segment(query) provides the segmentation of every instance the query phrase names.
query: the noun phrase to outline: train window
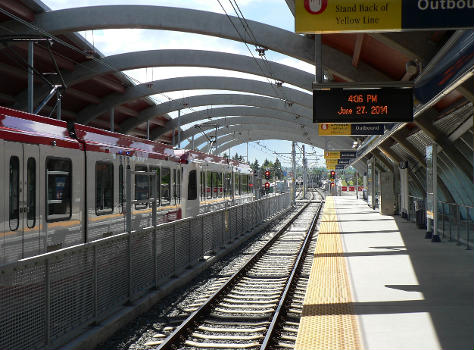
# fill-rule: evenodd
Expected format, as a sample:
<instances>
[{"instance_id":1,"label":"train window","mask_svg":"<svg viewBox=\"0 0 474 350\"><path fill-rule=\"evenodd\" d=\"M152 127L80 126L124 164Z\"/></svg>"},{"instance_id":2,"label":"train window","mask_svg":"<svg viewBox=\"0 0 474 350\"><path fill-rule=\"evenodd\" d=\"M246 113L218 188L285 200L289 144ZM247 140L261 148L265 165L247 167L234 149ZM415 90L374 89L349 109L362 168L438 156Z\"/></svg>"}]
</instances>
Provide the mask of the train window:
<instances>
[{"instance_id":1,"label":"train window","mask_svg":"<svg viewBox=\"0 0 474 350\"><path fill-rule=\"evenodd\" d=\"M224 196L226 197L230 197L232 194L232 173L225 173L224 184Z\"/></svg>"},{"instance_id":2,"label":"train window","mask_svg":"<svg viewBox=\"0 0 474 350\"><path fill-rule=\"evenodd\" d=\"M205 172L203 171L200 172L200 176L201 194L201 201L204 201L206 198L206 181Z\"/></svg>"},{"instance_id":3,"label":"train window","mask_svg":"<svg viewBox=\"0 0 474 350\"><path fill-rule=\"evenodd\" d=\"M114 178L113 163L96 162L96 167L95 171L96 177L96 215L108 214L113 212L114 184Z\"/></svg>"},{"instance_id":4,"label":"train window","mask_svg":"<svg viewBox=\"0 0 474 350\"><path fill-rule=\"evenodd\" d=\"M193 170L189 172L188 192L188 196L187 199L190 200L196 200L197 198L197 174L196 170Z\"/></svg>"},{"instance_id":5,"label":"train window","mask_svg":"<svg viewBox=\"0 0 474 350\"><path fill-rule=\"evenodd\" d=\"M217 187L217 195L218 197L222 197L224 196L223 185L223 180L222 173L216 173L217 183L216 181Z\"/></svg>"},{"instance_id":6,"label":"train window","mask_svg":"<svg viewBox=\"0 0 474 350\"><path fill-rule=\"evenodd\" d=\"M206 191L207 199L208 199L212 198L213 192L213 188L212 173L208 171L207 173L206 171Z\"/></svg>"},{"instance_id":7,"label":"train window","mask_svg":"<svg viewBox=\"0 0 474 350\"><path fill-rule=\"evenodd\" d=\"M19 205L20 199L19 197L20 193L19 184L20 186L19 171L19 158L16 156L12 156L10 159L9 174L9 226L11 231L17 230L19 226Z\"/></svg>"},{"instance_id":8,"label":"train window","mask_svg":"<svg viewBox=\"0 0 474 350\"><path fill-rule=\"evenodd\" d=\"M142 209L147 208L148 204L147 201L149 198L150 187L149 180L149 176L141 174L135 174L135 199L142 202L135 204L135 209ZM148 170L146 165L135 165L135 171L146 171Z\"/></svg>"},{"instance_id":9,"label":"train window","mask_svg":"<svg viewBox=\"0 0 474 350\"><path fill-rule=\"evenodd\" d=\"M166 205L170 205L171 203L171 183L170 179L171 175L170 168L161 167L161 205L165 206Z\"/></svg>"},{"instance_id":10,"label":"train window","mask_svg":"<svg viewBox=\"0 0 474 350\"><path fill-rule=\"evenodd\" d=\"M175 205L180 203L181 196L180 192L181 178L181 170L179 169L173 169L173 181L174 199L174 203Z\"/></svg>"},{"instance_id":11,"label":"train window","mask_svg":"<svg viewBox=\"0 0 474 350\"><path fill-rule=\"evenodd\" d=\"M238 173L234 173L235 183L235 192L238 196L239 195L241 194L240 183L240 174Z\"/></svg>"},{"instance_id":12,"label":"train window","mask_svg":"<svg viewBox=\"0 0 474 350\"><path fill-rule=\"evenodd\" d=\"M176 205L177 203L177 193L176 188L177 178L177 174L176 169L173 169L172 172L173 174L172 179L172 183L173 195L174 203L172 204Z\"/></svg>"},{"instance_id":13,"label":"train window","mask_svg":"<svg viewBox=\"0 0 474 350\"><path fill-rule=\"evenodd\" d=\"M47 157L46 162L46 185L47 199L46 214L47 222L52 222L66 220L70 219L72 212L72 198L71 194L72 178L72 163L70 159L54 158Z\"/></svg>"},{"instance_id":14,"label":"train window","mask_svg":"<svg viewBox=\"0 0 474 350\"><path fill-rule=\"evenodd\" d=\"M153 177L155 178L156 189L157 193L157 203L158 207L160 204L160 168L158 167L150 167L150 171L152 171L156 173L156 176L151 176L150 177L150 184L152 180L153 182ZM153 189L151 185L150 188L150 198L153 198L153 192L152 194Z\"/></svg>"},{"instance_id":15,"label":"train window","mask_svg":"<svg viewBox=\"0 0 474 350\"><path fill-rule=\"evenodd\" d=\"M124 205L124 169L123 164L120 164L119 167L119 192L119 213L123 213Z\"/></svg>"},{"instance_id":16,"label":"train window","mask_svg":"<svg viewBox=\"0 0 474 350\"><path fill-rule=\"evenodd\" d=\"M241 175L241 192L242 194L246 194L248 191L248 184L247 179L248 181L247 175Z\"/></svg>"},{"instance_id":17,"label":"train window","mask_svg":"<svg viewBox=\"0 0 474 350\"><path fill-rule=\"evenodd\" d=\"M36 160L30 157L27 161L27 227L31 228L35 227L36 215Z\"/></svg>"},{"instance_id":18,"label":"train window","mask_svg":"<svg viewBox=\"0 0 474 350\"><path fill-rule=\"evenodd\" d=\"M218 191L217 182L217 173L215 172L211 172L211 194L212 198L217 198Z\"/></svg>"}]
</instances>

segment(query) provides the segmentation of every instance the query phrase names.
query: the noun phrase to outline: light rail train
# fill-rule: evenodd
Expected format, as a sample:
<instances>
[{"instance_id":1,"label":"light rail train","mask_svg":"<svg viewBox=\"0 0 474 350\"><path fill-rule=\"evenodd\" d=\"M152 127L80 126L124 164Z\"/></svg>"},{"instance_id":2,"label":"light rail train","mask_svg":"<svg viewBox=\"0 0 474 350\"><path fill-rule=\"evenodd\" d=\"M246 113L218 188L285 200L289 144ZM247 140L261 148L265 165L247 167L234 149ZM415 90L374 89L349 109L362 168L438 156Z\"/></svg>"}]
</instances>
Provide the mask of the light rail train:
<instances>
[{"instance_id":1,"label":"light rail train","mask_svg":"<svg viewBox=\"0 0 474 350\"><path fill-rule=\"evenodd\" d=\"M240 201L249 201L253 199L253 173L249 165L215 156L187 150L175 150L167 145L138 138L69 122L57 120L0 107L0 221L0 265L47 252L125 232L127 200L133 201L132 210L132 230L151 226L152 216L152 188L156 186L159 223L196 215L218 204ZM130 198L127 198L127 170L130 175Z\"/></svg>"}]
</instances>

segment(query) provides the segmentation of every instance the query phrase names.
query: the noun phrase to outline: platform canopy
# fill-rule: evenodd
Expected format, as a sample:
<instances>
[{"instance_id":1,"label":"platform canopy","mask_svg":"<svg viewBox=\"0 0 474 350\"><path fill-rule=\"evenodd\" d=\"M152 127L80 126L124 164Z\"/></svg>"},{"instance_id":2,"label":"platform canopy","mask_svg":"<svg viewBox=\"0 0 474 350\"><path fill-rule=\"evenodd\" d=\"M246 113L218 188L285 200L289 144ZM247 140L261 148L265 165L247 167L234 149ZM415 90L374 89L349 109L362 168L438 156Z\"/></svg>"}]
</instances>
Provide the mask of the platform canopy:
<instances>
[{"instance_id":1,"label":"platform canopy","mask_svg":"<svg viewBox=\"0 0 474 350\"><path fill-rule=\"evenodd\" d=\"M39 109L39 114L55 117L57 93L61 92L61 119L68 120L174 144L180 140L182 146L220 153L242 142L271 139L297 141L329 150L356 149L358 157L351 162L361 172L365 172L367 160L375 156L385 171L393 171L400 161L408 161L410 166L410 186L417 194L425 191L424 148L433 142L440 146L439 177L445 199L456 199L466 203L474 203L474 191L465 191L473 182L473 133L472 129L474 93L474 31L449 29L394 32L369 32L322 34L322 63L325 82L336 83L344 82L389 84L402 81L413 83L415 93L414 122L387 125L384 136L319 136L317 124L313 124L313 83L315 79L315 35L303 35L281 28L279 23L263 24L232 13L218 13L186 8L140 5L120 5L81 7L52 10L39 0L5 0L0 3L0 104L24 110ZM177 49L126 50L135 43L122 42L120 53L108 55L102 53L95 47L94 36L102 31L115 29L146 29L158 34L164 32L183 33L184 47ZM232 74L175 76L164 78L147 74L139 81L129 75L132 70L181 67L223 71ZM245 44L252 53L218 52L201 47L197 51L192 41L185 42L189 33L202 35L205 40ZM34 93L32 101L28 91L28 63L33 62ZM294 0L280 0L291 20L295 12ZM185 92L202 90L201 95L187 96ZM212 149L207 141L212 137L217 139ZM32 59L27 58L32 45Z\"/></svg>"}]
</instances>

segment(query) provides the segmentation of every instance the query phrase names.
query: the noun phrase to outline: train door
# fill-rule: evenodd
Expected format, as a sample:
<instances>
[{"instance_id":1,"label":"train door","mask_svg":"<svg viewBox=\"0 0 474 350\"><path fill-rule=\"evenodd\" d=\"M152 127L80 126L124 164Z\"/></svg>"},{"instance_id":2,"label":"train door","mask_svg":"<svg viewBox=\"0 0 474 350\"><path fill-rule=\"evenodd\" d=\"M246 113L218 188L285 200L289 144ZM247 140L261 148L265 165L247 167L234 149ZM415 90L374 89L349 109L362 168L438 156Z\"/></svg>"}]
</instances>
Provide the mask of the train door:
<instances>
[{"instance_id":1,"label":"train door","mask_svg":"<svg viewBox=\"0 0 474 350\"><path fill-rule=\"evenodd\" d=\"M4 205L6 217L3 238L3 258L4 262L9 262L38 254L40 250L39 187L39 147L35 145L10 142L4 142L4 159L6 166L4 169Z\"/></svg>"}]
</instances>

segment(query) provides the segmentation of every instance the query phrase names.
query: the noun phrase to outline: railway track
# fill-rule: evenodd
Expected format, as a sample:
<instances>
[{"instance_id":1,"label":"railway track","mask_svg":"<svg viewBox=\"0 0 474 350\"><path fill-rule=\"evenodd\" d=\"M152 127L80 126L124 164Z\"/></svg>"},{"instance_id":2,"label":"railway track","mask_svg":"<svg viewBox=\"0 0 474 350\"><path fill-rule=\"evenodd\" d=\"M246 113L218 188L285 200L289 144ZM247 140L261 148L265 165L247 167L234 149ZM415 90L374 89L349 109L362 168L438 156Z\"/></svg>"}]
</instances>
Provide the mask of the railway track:
<instances>
[{"instance_id":1,"label":"railway track","mask_svg":"<svg viewBox=\"0 0 474 350\"><path fill-rule=\"evenodd\" d=\"M207 288L205 292L198 299L194 299L183 311L190 314L179 326L173 325L163 328L163 332L155 334L152 340L145 344L147 348L170 349L240 349L293 348L303 302L307 278L311 264L311 259L304 259L306 251L315 242L311 240L323 202L313 200L307 201L304 205L285 226L281 229L249 259L247 263L237 271L233 271L231 278L220 279Z\"/></svg>"}]
</instances>

